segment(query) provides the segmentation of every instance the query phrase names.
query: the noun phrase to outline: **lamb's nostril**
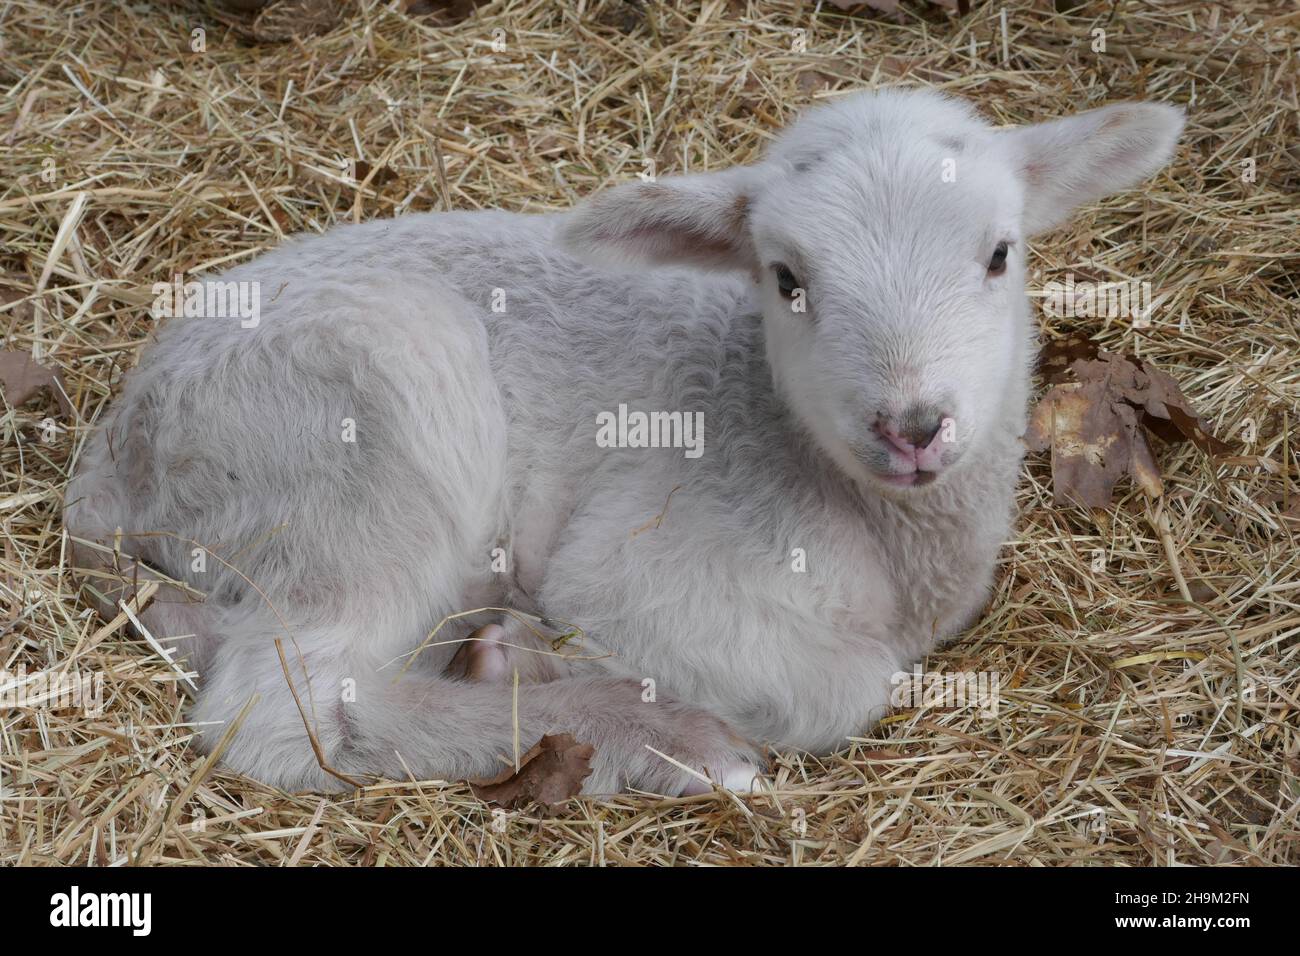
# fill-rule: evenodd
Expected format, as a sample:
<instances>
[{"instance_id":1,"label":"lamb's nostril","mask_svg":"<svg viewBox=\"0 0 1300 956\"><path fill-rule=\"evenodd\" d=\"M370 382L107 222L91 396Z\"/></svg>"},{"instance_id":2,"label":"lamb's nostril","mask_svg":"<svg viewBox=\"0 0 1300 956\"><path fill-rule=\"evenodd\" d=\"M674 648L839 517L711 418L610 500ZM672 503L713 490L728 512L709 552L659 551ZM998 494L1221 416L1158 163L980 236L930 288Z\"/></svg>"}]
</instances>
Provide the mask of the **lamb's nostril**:
<instances>
[{"instance_id":1,"label":"lamb's nostril","mask_svg":"<svg viewBox=\"0 0 1300 956\"><path fill-rule=\"evenodd\" d=\"M937 461L940 451L936 446L938 439L950 437L943 431L951 420L937 405L918 403L909 407L902 415L894 419L879 414L873 428L880 437L905 457L927 462L921 466L929 469Z\"/></svg>"},{"instance_id":2,"label":"lamb's nostril","mask_svg":"<svg viewBox=\"0 0 1300 956\"><path fill-rule=\"evenodd\" d=\"M880 437L906 456L914 453L916 449L915 445L896 428L893 423L887 420L881 419L876 422L875 429Z\"/></svg>"},{"instance_id":3,"label":"lamb's nostril","mask_svg":"<svg viewBox=\"0 0 1300 956\"><path fill-rule=\"evenodd\" d=\"M919 448L924 448L928 446L942 427L942 423L938 422L930 426L925 426L909 429L903 433L903 437L910 443Z\"/></svg>"},{"instance_id":4,"label":"lamb's nostril","mask_svg":"<svg viewBox=\"0 0 1300 956\"><path fill-rule=\"evenodd\" d=\"M899 436L916 448L923 449L930 445L943 427L946 417L937 407L927 404L918 404L912 406L903 414L898 432Z\"/></svg>"}]
</instances>

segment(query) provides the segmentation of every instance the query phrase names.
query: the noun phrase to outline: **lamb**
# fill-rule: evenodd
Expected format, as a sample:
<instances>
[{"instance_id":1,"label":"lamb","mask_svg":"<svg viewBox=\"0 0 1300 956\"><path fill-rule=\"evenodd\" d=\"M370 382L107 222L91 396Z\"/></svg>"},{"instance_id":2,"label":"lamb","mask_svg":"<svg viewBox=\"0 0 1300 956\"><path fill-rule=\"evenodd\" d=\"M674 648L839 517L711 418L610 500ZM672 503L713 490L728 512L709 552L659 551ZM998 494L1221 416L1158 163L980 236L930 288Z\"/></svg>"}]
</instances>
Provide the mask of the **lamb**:
<instances>
[{"instance_id":1,"label":"lamb","mask_svg":"<svg viewBox=\"0 0 1300 956\"><path fill-rule=\"evenodd\" d=\"M93 596L107 611L147 578L163 585L142 616L153 635L177 638L200 683L190 714L208 751L255 694L257 698L222 754L227 767L285 789L338 789L369 774L447 780L490 776L546 733L568 732L596 749L584 792L699 793L703 778L740 791L759 783L767 747L834 751L888 707L891 677L970 624L988 598L998 549L1011 529L1036 330L1024 295L1026 243L1080 205L1134 185L1167 162L1184 123L1176 107L1126 102L1019 129L993 129L967 103L926 91L857 93L806 112L752 166L615 186L564 214L432 213L346 226L287 244L221 277L261 288L259 320L177 318L167 322L80 453L66 499L66 526ZM702 455L667 447L609 447L594 435L620 407L701 417ZM480 618L457 619L415 657L410 654L451 613L507 607L456 651ZM528 616L576 625L583 640L558 646Z\"/></svg>"}]
</instances>

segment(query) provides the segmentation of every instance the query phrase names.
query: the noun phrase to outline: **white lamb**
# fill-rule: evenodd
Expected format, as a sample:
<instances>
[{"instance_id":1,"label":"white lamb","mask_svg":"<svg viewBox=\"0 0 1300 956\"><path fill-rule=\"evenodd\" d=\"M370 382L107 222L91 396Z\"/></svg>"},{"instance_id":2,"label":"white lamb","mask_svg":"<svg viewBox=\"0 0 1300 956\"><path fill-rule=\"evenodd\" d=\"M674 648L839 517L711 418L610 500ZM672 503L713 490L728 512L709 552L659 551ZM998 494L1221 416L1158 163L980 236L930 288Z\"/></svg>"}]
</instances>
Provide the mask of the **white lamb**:
<instances>
[{"instance_id":1,"label":"white lamb","mask_svg":"<svg viewBox=\"0 0 1300 956\"><path fill-rule=\"evenodd\" d=\"M98 594L114 603L155 570L208 596L201 603L169 584L143 616L154 635L180 635L201 686L191 714L208 749L254 693L260 697L223 754L226 766L284 788L338 788L339 774L452 779L493 775L545 733L567 732L596 747L586 791L696 792L705 785L660 753L730 788L745 789L762 769L762 747L836 750L887 708L892 676L969 624L988 596L996 555L1010 528L1035 337L1024 288L1027 238L1062 222L1072 208L1133 185L1167 162L1183 124L1181 110L1151 103L1124 103L1025 128L995 131L964 103L932 93L891 91L850 96L806 113L755 166L614 187L566 214L438 213L346 226L288 244L222 277L261 285L261 320L175 319L166 325L83 450L67 496L66 523ZM403 674L401 662L447 614L490 605L575 623L587 638L555 651L508 614L457 657L450 624ZM601 447L596 430L620 406L703 422L698 456L679 448ZM522 675L515 726L512 672ZM321 746L314 754L302 713Z\"/></svg>"}]
</instances>

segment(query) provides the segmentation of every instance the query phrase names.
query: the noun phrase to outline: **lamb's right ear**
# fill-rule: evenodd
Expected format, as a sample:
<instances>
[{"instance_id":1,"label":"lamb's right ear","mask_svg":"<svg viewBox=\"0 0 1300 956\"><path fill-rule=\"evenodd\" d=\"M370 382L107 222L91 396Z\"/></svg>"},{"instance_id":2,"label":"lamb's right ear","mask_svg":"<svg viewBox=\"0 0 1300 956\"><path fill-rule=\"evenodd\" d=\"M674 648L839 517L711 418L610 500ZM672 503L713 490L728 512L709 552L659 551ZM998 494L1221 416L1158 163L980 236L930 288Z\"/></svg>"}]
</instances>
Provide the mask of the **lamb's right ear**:
<instances>
[{"instance_id":1,"label":"lamb's right ear","mask_svg":"<svg viewBox=\"0 0 1300 956\"><path fill-rule=\"evenodd\" d=\"M572 212L562 228L562 239L570 251L581 258L608 263L680 264L715 269L752 269L756 257L749 231L749 205L762 175L756 167L737 167L723 171L666 178L660 181L627 183L602 192L584 201Z\"/></svg>"}]
</instances>

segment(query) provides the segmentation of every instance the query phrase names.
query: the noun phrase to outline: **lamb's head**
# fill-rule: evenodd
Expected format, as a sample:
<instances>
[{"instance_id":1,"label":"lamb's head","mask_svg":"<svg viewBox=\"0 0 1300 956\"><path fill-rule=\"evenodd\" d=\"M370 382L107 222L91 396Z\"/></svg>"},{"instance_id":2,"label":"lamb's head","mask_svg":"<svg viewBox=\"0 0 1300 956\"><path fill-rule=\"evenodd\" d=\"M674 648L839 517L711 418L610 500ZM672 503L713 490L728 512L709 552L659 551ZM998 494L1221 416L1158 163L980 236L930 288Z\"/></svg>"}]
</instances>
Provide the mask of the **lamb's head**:
<instances>
[{"instance_id":1,"label":"lamb's head","mask_svg":"<svg viewBox=\"0 0 1300 956\"><path fill-rule=\"evenodd\" d=\"M962 102L932 93L890 91L849 97L808 112L779 137L762 162L752 166L617 187L584 203L565 225L569 246L588 256L749 271L757 284L770 366L781 394L819 444L852 478L892 495L912 494L962 467L994 432L1020 423L1026 399L1032 330L1024 289L1027 236L1062 223L1074 207L1133 185L1159 168L1171 154L1183 123L1181 110L1149 102L1119 104L1011 131L993 129Z\"/></svg>"}]
</instances>

